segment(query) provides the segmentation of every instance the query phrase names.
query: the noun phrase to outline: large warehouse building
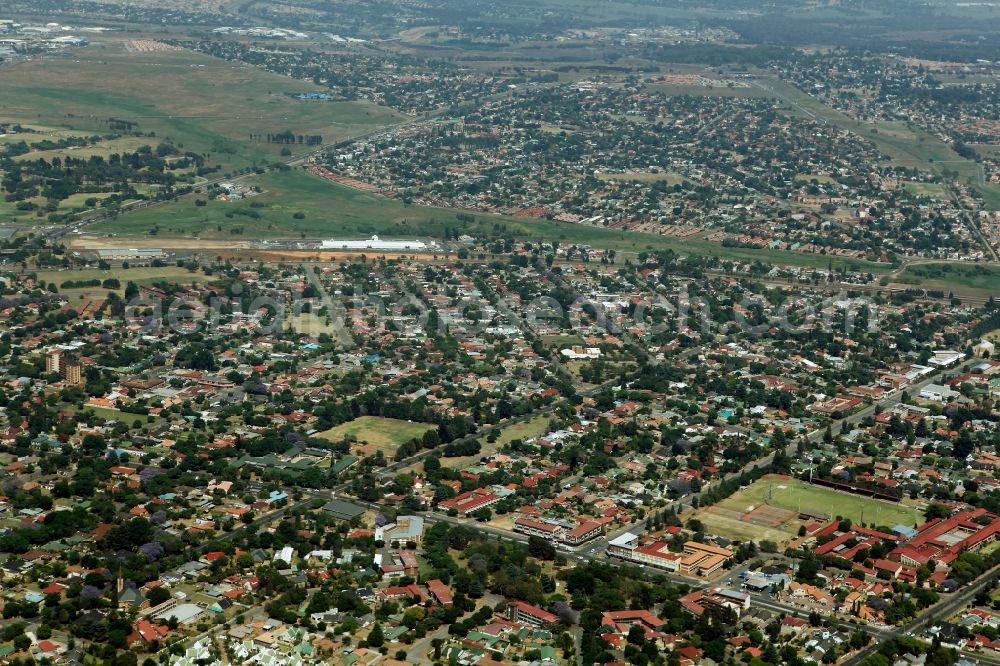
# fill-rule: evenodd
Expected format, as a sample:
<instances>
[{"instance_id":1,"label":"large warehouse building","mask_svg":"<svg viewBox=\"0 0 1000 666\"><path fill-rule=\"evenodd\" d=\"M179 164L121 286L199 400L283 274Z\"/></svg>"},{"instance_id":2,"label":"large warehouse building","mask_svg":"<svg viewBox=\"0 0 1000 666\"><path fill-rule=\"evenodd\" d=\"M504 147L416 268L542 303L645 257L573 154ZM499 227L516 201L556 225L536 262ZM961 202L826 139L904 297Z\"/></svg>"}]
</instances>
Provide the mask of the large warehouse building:
<instances>
[{"instance_id":1,"label":"large warehouse building","mask_svg":"<svg viewBox=\"0 0 1000 666\"><path fill-rule=\"evenodd\" d=\"M321 242L321 248L331 250L343 249L356 250L383 250L398 251L427 249L427 243L417 240L387 240L381 239L375 234L369 239L365 240L343 240L337 239L325 240Z\"/></svg>"}]
</instances>

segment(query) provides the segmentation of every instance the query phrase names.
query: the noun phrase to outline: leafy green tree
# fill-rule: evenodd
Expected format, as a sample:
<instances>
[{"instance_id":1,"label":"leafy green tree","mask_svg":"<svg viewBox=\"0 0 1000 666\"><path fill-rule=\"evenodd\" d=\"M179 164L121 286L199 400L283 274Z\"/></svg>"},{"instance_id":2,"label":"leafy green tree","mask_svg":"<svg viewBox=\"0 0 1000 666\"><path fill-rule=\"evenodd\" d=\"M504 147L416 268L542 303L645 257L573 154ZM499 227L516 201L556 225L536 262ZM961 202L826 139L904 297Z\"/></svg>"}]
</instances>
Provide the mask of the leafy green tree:
<instances>
[{"instance_id":1,"label":"leafy green tree","mask_svg":"<svg viewBox=\"0 0 1000 666\"><path fill-rule=\"evenodd\" d=\"M380 623L376 622L369 633L367 640L368 647L378 648L383 646L385 640L383 631Z\"/></svg>"}]
</instances>

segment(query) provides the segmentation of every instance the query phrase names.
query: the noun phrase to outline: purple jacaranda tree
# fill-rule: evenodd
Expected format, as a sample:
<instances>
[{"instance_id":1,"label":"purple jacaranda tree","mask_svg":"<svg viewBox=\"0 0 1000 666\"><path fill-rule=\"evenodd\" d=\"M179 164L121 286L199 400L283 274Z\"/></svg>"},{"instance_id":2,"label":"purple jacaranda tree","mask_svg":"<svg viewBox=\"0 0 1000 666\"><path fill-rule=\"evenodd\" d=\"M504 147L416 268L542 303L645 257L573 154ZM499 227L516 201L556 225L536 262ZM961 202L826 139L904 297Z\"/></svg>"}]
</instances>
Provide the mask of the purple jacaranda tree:
<instances>
[{"instance_id":1,"label":"purple jacaranda tree","mask_svg":"<svg viewBox=\"0 0 1000 666\"><path fill-rule=\"evenodd\" d=\"M139 472L140 481L144 483L165 472L161 467L151 466L145 468Z\"/></svg>"},{"instance_id":2,"label":"purple jacaranda tree","mask_svg":"<svg viewBox=\"0 0 1000 666\"><path fill-rule=\"evenodd\" d=\"M154 562L160 558L163 554L164 550L163 546L158 542L149 542L139 547L138 551L150 562Z\"/></svg>"},{"instance_id":3,"label":"purple jacaranda tree","mask_svg":"<svg viewBox=\"0 0 1000 666\"><path fill-rule=\"evenodd\" d=\"M95 586L91 585L86 585L81 589L80 596L86 598L95 598L101 596L101 589Z\"/></svg>"}]
</instances>

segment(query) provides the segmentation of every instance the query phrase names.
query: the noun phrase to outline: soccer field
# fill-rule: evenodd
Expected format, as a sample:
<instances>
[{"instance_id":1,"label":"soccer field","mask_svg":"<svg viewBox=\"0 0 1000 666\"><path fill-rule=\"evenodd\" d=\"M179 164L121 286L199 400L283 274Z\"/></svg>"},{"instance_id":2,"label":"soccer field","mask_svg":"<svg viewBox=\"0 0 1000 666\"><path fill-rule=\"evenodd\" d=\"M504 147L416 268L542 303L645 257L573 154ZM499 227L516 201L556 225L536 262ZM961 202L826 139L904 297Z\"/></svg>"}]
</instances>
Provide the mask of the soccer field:
<instances>
[{"instance_id":1,"label":"soccer field","mask_svg":"<svg viewBox=\"0 0 1000 666\"><path fill-rule=\"evenodd\" d=\"M362 416L354 420L337 426L318 435L324 439L336 442L351 436L364 445L360 449L362 454L369 455L379 449L388 456L402 444L412 439L420 439L431 426L427 424L373 416Z\"/></svg>"},{"instance_id":2,"label":"soccer field","mask_svg":"<svg viewBox=\"0 0 1000 666\"><path fill-rule=\"evenodd\" d=\"M838 516L849 519L853 522L880 525L891 527L899 524L910 526L923 523L922 513L915 508L860 496L809 484L801 480L771 476L767 476L722 502L727 508L745 512L763 503L797 512L804 510L820 511L829 514L832 519Z\"/></svg>"},{"instance_id":3,"label":"soccer field","mask_svg":"<svg viewBox=\"0 0 1000 666\"><path fill-rule=\"evenodd\" d=\"M799 512L806 510L825 513L833 520L839 517L849 519L854 523L879 526L889 529L897 525L914 526L923 523L922 512L912 507L850 494L810 484L800 480L777 475L768 475L715 505L700 508L692 515L705 526L706 531L739 541L750 540L770 540L782 545L796 539L800 526L816 521L798 518Z\"/></svg>"}]
</instances>

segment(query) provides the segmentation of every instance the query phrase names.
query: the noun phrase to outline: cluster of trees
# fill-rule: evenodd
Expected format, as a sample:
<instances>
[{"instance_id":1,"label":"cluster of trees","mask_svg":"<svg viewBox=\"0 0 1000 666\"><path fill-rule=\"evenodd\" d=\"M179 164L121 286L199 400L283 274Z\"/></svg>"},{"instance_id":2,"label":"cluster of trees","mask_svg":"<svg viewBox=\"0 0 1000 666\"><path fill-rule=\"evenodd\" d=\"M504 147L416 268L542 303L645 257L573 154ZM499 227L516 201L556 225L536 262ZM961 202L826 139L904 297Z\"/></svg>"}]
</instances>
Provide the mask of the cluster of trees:
<instances>
[{"instance_id":1,"label":"cluster of trees","mask_svg":"<svg viewBox=\"0 0 1000 666\"><path fill-rule=\"evenodd\" d=\"M60 289L81 289L97 287L110 290L117 290L121 288L121 282L116 278L108 278L103 280L97 278L88 280L67 280L62 282L59 286Z\"/></svg>"},{"instance_id":2,"label":"cluster of trees","mask_svg":"<svg viewBox=\"0 0 1000 666\"><path fill-rule=\"evenodd\" d=\"M21 553L25 552L34 546L42 545L51 541L69 537L85 526L96 524L96 519L77 507L70 511L58 511L48 514L44 523L16 529L8 532L0 537L0 551L11 553Z\"/></svg>"},{"instance_id":3,"label":"cluster of trees","mask_svg":"<svg viewBox=\"0 0 1000 666\"><path fill-rule=\"evenodd\" d=\"M84 192L103 193L123 193L133 197L138 196L132 185L136 183L159 184L168 194L178 181L173 170L204 164L204 157L194 153L186 153L182 161L167 162L164 158L177 149L162 143L155 152L151 146L144 146L131 153L115 153L106 158L99 155L82 158L70 157L14 161L10 156L5 154L0 159L0 171L5 172L0 184L5 194L5 201L18 202L41 195L52 201L61 201L75 194Z\"/></svg>"},{"instance_id":4,"label":"cluster of trees","mask_svg":"<svg viewBox=\"0 0 1000 666\"><path fill-rule=\"evenodd\" d=\"M930 646L920 640L906 636L895 636L880 643L877 651L862 662L862 666L890 666L898 660L900 655L912 654L917 656L926 655L925 666L952 666L958 661L959 657L957 650L943 646L936 638Z\"/></svg>"},{"instance_id":5,"label":"cluster of trees","mask_svg":"<svg viewBox=\"0 0 1000 666\"><path fill-rule=\"evenodd\" d=\"M324 138L320 135L309 135L295 134L290 130L286 130L278 133L270 133L266 134L266 142L285 145L295 145L293 144L314 146L322 144Z\"/></svg>"}]
</instances>

